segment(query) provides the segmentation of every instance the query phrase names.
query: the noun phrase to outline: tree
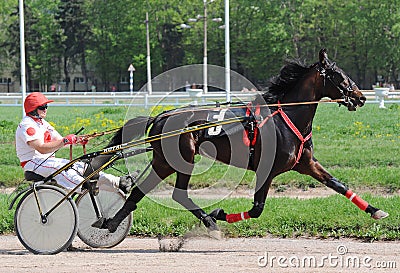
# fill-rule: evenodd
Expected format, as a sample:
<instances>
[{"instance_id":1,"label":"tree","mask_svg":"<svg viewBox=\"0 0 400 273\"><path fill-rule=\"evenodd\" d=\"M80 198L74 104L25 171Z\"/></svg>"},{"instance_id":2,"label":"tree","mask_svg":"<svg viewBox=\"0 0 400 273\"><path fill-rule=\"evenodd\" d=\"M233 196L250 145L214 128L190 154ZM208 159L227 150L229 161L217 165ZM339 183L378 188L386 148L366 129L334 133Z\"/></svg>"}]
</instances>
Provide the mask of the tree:
<instances>
[{"instance_id":1,"label":"tree","mask_svg":"<svg viewBox=\"0 0 400 273\"><path fill-rule=\"evenodd\" d=\"M141 70L141 67L144 63L146 49L145 22L144 12L142 8L143 4L133 1L123 0L111 1L113 2L101 1L94 1L88 2L91 10L90 16L92 40L88 52L88 56L97 76L100 78L103 85L100 89L104 91L108 91L111 84L119 84L121 78L128 74L127 70L130 64L133 62L137 72Z\"/></svg>"},{"instance_id":2,"label":"tree","mask_svg":"<svg viewBox=\"0 0 400 273\"><path fill-rule=\"evenodd\" d=\"M87 15L85 12L83 0L60 0L59 9L55 17L62 29L62 38L61 43L63 50L63 68L66 85L66 91L69 91L70 77L70 70L80 63L85 80L86 86L88 83L87 69L86 62L86 56L85 52L89 37L89 25L87 19ZM87 91L89 88L87 85L86 87Z\"/></svg>"},{"instance_id":3,"label":"tree","mask_svg":"<svg viewBox=\"0 0 400 273\"><path fill-rule=\"evenodd\" d=\"M32 9L24 7L25 13L25 22L29 22L29 24L25 24L25 33L26 41L25 45L26 57L26 68L27 90L31 90L34 78L33 73L33 68L36 63L36 59L30 57L36 55L40 47L40 33L36 31L35 26L38 21L34 14ZM10 38L3 44L7 49L11 57L16 60L20 60L20 46L19 33L20 27L18 19L19 17L19 12L18 7L10 15L12 19L7 31ZM15 75L19 75L20 67L19 64L13 74Z\"/></svg>"},{"instance_id":4,"label":"tree","mask_svg":"<svg viewBox=\"0 0 400 273\"><path fill-rule=\"evenodd\" d=\"M3 0L0 4L0 29L5 30L7 30L9 26L12 19L10 15L11 14L13 9L12 2L11 0ZM0 34L0 72L4 69L10 68L9 67L11 62L7 61L9 60L9 49L6 45L5 43L8 39L7 38L7 31L1 31Z\"/></svg>"},{"instance_id":5,"label":"tree","mask_svg":"<svg viewBox=\"0 0 400 273\"><path fill-rule=\"evenodd\" d=\"M108 92L110 84L117 84L128 75L127 69L131 63L135 66L135 86L139 87L146 82L146 50L145 13L149 13L151 60L153 76L180 65L199 64L203 62L203 21L191 24L192 28L188 30L182 29L179 25L204 13L203 0L152 0L140 1L118 0L111 1L101 0L58 0L26 1L25 15L26 27L27 76L30 86L44 90L51 83L60 78L62 73L68 82L72 69L80 68L87 84L89 78L104 85L97 88ZM262 87L272 75L277 74L286 57L300 58L310 63L318 60L317 54L321 48L327 48L330 58L339 62L341 67L363 88L370 88L380 74L388 81L398 81L400 70L400 22L400 0L373 1L369 0L348 1L342 0L281 0L259 1L237 0L230 2L231 68ZM0 5L0 27L8 31L0 33L0 66L9 65L5 58L19 65L19 29L18 12L14 0L5 0ZM224 34L210 18L224 16L224 1L214 1L208 4L208 63L224 66ZM19 74L17 66L15 72Z\"/></svg>"}]
</instances>

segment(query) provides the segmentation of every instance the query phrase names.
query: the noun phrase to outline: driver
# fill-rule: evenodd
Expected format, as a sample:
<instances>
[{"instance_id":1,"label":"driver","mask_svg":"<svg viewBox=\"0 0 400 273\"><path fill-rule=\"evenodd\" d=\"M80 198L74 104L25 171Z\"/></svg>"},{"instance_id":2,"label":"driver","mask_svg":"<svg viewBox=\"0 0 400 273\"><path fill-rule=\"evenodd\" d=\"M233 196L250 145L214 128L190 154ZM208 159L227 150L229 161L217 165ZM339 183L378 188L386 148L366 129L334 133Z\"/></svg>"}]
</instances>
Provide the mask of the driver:
<instances>
[{"instance_id":1,"label":"driver","mask_svg":"<svg viewBox=\"0 0 400 273\"><path fill-rule=\"evenodd\" d=\"M63 167L69 160L55 157L54 153L61 148L67 145L86 144L87 140L72 134L62 137L45 119L49 103L53 102L53 100L48 100L41 92L33 92L27 96L24 102L24 109L26 114L18 126L16 132L16 151L21 165L24 170L33 172L41 176L46 177ZM101 172L100 171L97 183L100 189L108 190L121 189L124 193L128 193L134 183L134 179L131 175L119 177ZM57 183L68 190L72 189L84 180L83 174L85 170L86 164L82 162L76 162L73 166L54 177Z\"/></svg>"}]
</instances>

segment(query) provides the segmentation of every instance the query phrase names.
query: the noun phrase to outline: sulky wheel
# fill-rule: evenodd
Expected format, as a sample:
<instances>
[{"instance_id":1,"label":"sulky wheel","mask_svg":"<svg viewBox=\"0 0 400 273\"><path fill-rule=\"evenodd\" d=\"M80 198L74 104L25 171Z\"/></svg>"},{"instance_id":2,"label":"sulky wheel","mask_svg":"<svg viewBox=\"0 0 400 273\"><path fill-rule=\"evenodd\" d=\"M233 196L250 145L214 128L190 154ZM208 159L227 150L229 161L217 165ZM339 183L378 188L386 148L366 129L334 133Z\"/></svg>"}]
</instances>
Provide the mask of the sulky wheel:
<instances>
[{"instance_id":1,"label":"sulky wheel","mask_svg":"<svg viewBox=\"0 0 400 273\"><path fill-rule=\"evenodd\" d=\"M44 215L56 204L65 197L66 193L59 187L48 185L36 185L37 201L35 197L34 190L30 189L21 199L18 204L15 213L14 219L15 231L21 243L30 251L35 254L56 254L66 249L72 242L77 233L78 225L78 214L76 206L73 200L70 197L65 200L46 217L41 218L38 203Z\"/></svg>"},{"instance_id":2,"label":"sulky wheel","mask_svg":"<svg viewBox=\"0 0 400 273\"><path fill-rule=\"evenodd\" d=\"M79 215L79 224L78 237L86 244L95 248L110 248L122 242L128 234L130 230L132 222L132 216L131 214L125 219L121 223L118 228L114 233L110 233L107 229L101 229L91 226L98 220L88 191L86 191L76 199ZM95 197L100 211L103 218L109 218L114 216L121 207L122 207L126 200L124 194L120 192L101 190L99 192Z\"/></svg>"}]
</instances>

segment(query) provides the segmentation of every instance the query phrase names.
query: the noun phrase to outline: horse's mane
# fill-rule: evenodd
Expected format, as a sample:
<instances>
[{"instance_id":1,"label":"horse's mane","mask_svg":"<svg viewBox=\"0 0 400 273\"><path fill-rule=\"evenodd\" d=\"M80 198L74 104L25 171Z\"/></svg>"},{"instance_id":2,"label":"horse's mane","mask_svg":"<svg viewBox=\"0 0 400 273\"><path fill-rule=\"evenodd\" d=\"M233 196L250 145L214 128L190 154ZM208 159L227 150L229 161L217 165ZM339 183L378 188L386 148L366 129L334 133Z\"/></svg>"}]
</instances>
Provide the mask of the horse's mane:
<instances>
[{"instance_id":1,"label":"horse's mane","mask_svg":"<svg viewBox=\"0 0 400 273\"><path fill-rule=\"evenodd\" d=\"M276 103L284 97L284 95L292 91L296 84L309 70L309 69L315 65L308 66L298 59L289 59L285 61L285 65L281 69L279 75L272 77L269 82L268 86L268 90L262 95L262 99L265 103L270 104Z\"/></svg>"}]
</instances>

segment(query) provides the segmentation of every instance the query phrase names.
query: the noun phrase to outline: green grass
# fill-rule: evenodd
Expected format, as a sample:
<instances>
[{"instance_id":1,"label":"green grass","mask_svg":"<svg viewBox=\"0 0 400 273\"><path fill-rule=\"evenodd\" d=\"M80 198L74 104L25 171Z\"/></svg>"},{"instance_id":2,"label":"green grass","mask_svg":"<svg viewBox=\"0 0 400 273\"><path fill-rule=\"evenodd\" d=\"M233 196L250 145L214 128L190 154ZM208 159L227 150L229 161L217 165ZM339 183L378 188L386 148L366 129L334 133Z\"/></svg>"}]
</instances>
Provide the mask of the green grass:
<instances>
[{"instance_id":1,"label":"green grass","mask_svg":"<svg viewBox=\"0 0 400 273\"><path fill-rule=\"evenodd\" d=\"M4 194L0 194L0 234L12 232L14 229L14 223L13 218L14 214L14 210L8 210L9 202L8 196Z\"/></svg>"},{"instance_id":2,"label":"green grass","mask_svg":"<svg viewBox=\"0 0 400 273\"><path fill-rule=\"evenodd\" d=\"M399 158L400 136L400 107L393 105L384 110L378 109L377 105L367 105L355 112L348 112L345 108L324 104L319 106L313 125L313 139L316 158L335 176L354 189L360 188L367 189L382 188L389 193L396 193L400 188L400 162ZM264 212L260 218L234 224L221 223L221 227L228 236L264 236L270 234L281 237L314 236L323 238L332 237L351 237L367 240L400 240L399 227L399 217L400 197L395 194L390 197L384 197L365 195L366 200L389 212L391 217L377 222L359 210L342 196L337 195L326 198L318 198L307 200L284 198L268 198ZM199 224L190 212L164 207L149 199L144 199L135 213L132 234L149 236L160 235L181 235ZM127 109L123 107L90 107L84 108L59 107L50 109L48 118L62 134L74 132L82 126L86 127L84 133L107 130L120 126L123 122ZM22 180L23 174L15 155L14 140L14 131L21 118L21 107L0 107L0 185L13 186ZM254 188L254 174L217 163L207 170L209 161L196 158L199 163L196 168L201 174L194 175L191 181L191 188L201 188L213 186L234 188L238 186ZM283 191L288 187L304 188L324 186L311 178L291 171L275 178L272 186ZM221 207L232 213L246 211L251 208L251 200L231 198L210 207L206 206L217 202L212 200L198 200L199 204L207 207L207 211L211 211L214 207ZM5 195L0 195L0 233L13 231L12 211L8 211ZM148 160L146 155L128 159L129 168L142 169ZM89 143L88 150L93 151L105 146L109 138L103 137ZM61 157L68 157L68 149L64 149L56 154ZM74 157L82 155L82 149L78 146L74 150ZM115 166L124 171L126 167L123 160ZM175 179L172 175L165 183L173 184ZM144 114L139 108L138 114ZM162 202L168 202L174 202L169 199ZM116 170L109 171L118 174Z\"/></svg>"},{"instance_id":3,"label":"green grass","mask_svg":"<svg viewBox=\"0 0 400 273\"><path fill-rule=\"evenodd\" d=\"M302 236L309 236L321 238L355 238L366 241L381 240L400 240L400 214L398 209L400 205L400 196L395 196L388 198L366 195L362 197L374 205L385 210L391 215L387 218L380 221L373 220L369 215L361 211L344 197L339 195L335 195L325 198L316 198L304 200L283 197L279 198L268 198L263 213L259 218L230 224L223 222L218 223L221 229L227 237L249 237L253 236L260 237L271 235L276 237L291 238ZM172 208L174 205L172 199L162 200L145 198L134 213L133 225L131 231L131 235L142 236L181 236L193 230L197 230L200 222L187 210ZM250 199L242 198L229 198L211 206L214 200L194 200L209 212L215 208L220 207L229 213L236 213L249 210L252 204ZM13 211L7 211L8 204L6 195L0 195L0 233L8 233L13 231Z\"/></svg>"},{"instance_id":4,"label":"green grass","mask_svg":"<svg viewBox=\"0 0 400 273\"><path fill-rule=\"evenodd\" d=\"M400 240L400 214L398 210L400 203L400 196L387 198L364 195L362 196L374 205L386 210L390 214L389 218L379 221L373 220L369 215L361 211L344 197L339 195L335 195L325 198L316 198L304 200L289 198L268 198L263 213L260 218L230 224L223 222L218 223L226 236L233 237L268 236L287 237L310 236L322 238L335 238L348 237L371 241L376 240ZM167 235L182 235L196 227L199 223L190 212L165 207L150 199L145 199L138 207L134 214L134 219L131 234L138 235L154 236L158 234ZM209 211L217 207L223 208L227 213L235 213L249 210L252 205L250 199L240 198L229 198L209 207L206 206L213 200L195 200Z\"/></svg>"},{"instance_id":5,"label":"green grass","mask_svg":"<svg viewBox=\"0 0 400 273\"><path fill-rule=\"evenodd\" d=\"M400 189L400 184L397 179L400 175L398 155L400 151L400 107L395 104L386 109L380 109L374 104L368 104L354 112L348 112L345 108L341 108L334 104L321 104L318 109L313 124L313 139L316 158L334 175L352 187L383 187L393 191ZM99 132L122 126L128 107L55 107L49 109L47 120L51 121L61 134L68 134L78 130L82 125L86 128L84 133ZM22 170L18 166L18 160L15 154L14 141L14 131L21 118L21 107L0 107L0 153L5 156L0 156L0 185L11 186L15 184L23 178ZM254 175L250 172L245 173L241 170L235 170L224 165L216 163L212 168L193 177L191 183L192 187L197 188L205 187L216 184L223 186L234 187L240 183L244 186L254 187ZM308 177L293 172L289 172L277 177L272 186L277 187L284 185L303 188L320 186L318 182ZM100 149L106 145L109 138L103 137L89 143L88 150L93 151ZM61 149L56 155L60 157L69 157L69 149ZM74 150L74 157L81 155L83 150L77 146ZM117 164L118 168L126 169L122 161ZM207 160L203 160L198 168L201 171L203 162L207 167ZM174 181L174 176L166 180L171 185ZM136 109L138 115L144 114L143 109ZM158 112L164 110L159 107L154 110ZM145 163L137 164L138 168L142 167ZM128 113L132 116L132 108ZM222 173L224 177L220 179ZM238 177L242 179L238 182Z\"/></svg>"}]
</instances>

